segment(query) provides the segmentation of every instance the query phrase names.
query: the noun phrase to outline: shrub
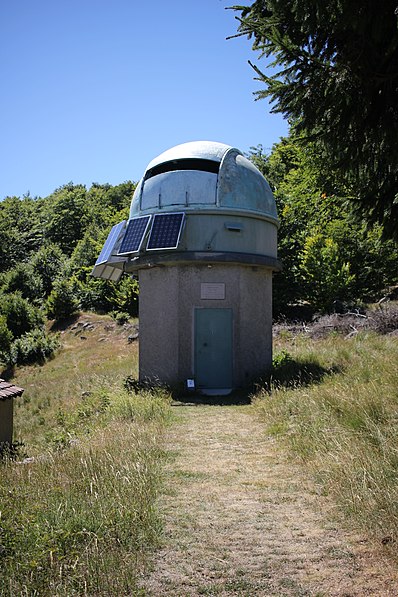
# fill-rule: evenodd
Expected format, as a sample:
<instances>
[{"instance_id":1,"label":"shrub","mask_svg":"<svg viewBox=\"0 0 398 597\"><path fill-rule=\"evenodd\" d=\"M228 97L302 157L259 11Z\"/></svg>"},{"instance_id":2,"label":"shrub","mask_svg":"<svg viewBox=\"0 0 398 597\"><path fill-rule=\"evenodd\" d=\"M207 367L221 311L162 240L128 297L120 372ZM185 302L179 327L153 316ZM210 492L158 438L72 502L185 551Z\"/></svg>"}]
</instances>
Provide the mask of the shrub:
<instances>
[{"instance_id":1,"label":"shrub","mask_svg":"<svg viewBox=\"0 0 398 597\"><path fill-rule=\"evenodd\" d=\"M6 325L15 338L17 338L39 326L43 325L43 317L38 308L35 307L28 302L28 300L23 298L19 292L14 292L16 293L3 295L1 298L0 307L0 313L6 318Z\"/></svg>"},{"instance_id":2,"label":"shrub","mask_svg":"<svg viewBox=\"0 0 398 597\"><path fill-rule=\"evenodd\" d=\"M31 260L31 264L34 272L40 279L44 296L48 297L53 287L55 280L60 277L65 267L66 259L60 248L54 244L49 244L40 248L40 249Z\"/></svg>"},{"instance_id":3,"label":"shrub","mask_svg":"<svg viewBox=\"0 0 398 597\"><path fill-rule=\"evenodd\" d=\"M0 315L0 356L8 354L10 349L13 336L7 325L7 321L4 315Z\"/></svg>"},{"instance_id":4,"label":"shrub","mask_svg":"<svg viewBox=\"0 0 398 597\"><path fill-rule=\"evenodd\" d=\"M128 322L130 316L129 314L125 312L120 312L115 311L111 312L111 317L115 320L118 325L123 325Z\"/></svg>"},{"instance_id":5,"label":"shrub","mask_svg":"<svg viewBox=\"0 0 398 597\"><path fill-rule=\"evenodd\" d=\"M137 280L127 276L123 276L117 285L115 285L115 289L114 308L118 311L126 312L133 317L137 317L138 313L138 305L139 285Z\"/></svg>"},{"instance_id":6,"label":"shrub","mask_svg":"<svg viewBox=\"0 0 398 597\"><path fill-rule=\"evenodd\" d=\"M293 362L293 360L290 354L290 353L285 350L282 350L281 352L275 355L272 362L272 366L274 371L284 366Z\"/></svg>"},{"instance_id":7,"label":"shrub","mask_svg":"<svg viewBox=\"0 0 398 597\"><path fill-rule=\"evenodd\" d=\"M343 261L338 244L331 238L326 237L320 233L316 233L306 238L301 256L301 266L305 287L306 299L317 309L328 312L333 308L333 303L337 300L346 300L351 298L351 289L354 281L354 277L350 272L350 264Z\"/></svg>"},{"instance_id":8,"label":"shrub","mask_svg":"<svg viewBox=\"0 0 398 597\"><path fill-rule=\"evenodd\" d=\"M80 306L84 310L90 310L107 313L111 311L127 313L129 317L137 317L138 313L138 281L127 276L123 276L119 282L115 283L111 281L91 277L91 268L82 267L75 273L78 280L78 294Z\"/></svg>"},{"instance_id":9,"label":"shrub","mask_svg":"<svg viewBox=\"0 0 398 597\"><path fill-rule=\"evenodd\" d=\"M9 360L12 365L31 364L37 362L44 362L47 358L51 357L54 352L59 346L58 337L46 334L44 330L37 328L32 331L25 334L13 342L11 346Z\"/></svg>"},{"instance_id":10,"label":"shrub","mask_svg":"<svg viewBox=\"0 0 398 597\"><path fill-rule=\"evenodd\" d=\"M73 284L70 280L63 279L56 282L48 298L46 305L47 314L50 319L62 320L71 316L77 312L79 307Z\"/></svg>"},{"instance_id":11,"label":"shrub","mask_svg":"<svg viewBox=\"0 0 398 597\"><path fill-rule=\"evenodd\" d=\"M6 293L13 293L19 291L23 298L32 300L33 301L40 299L43 293L43 288L41 279L34 270L31 264L23 263L19 263L4 276L4 282L2 290Z\"/></svg>"},{"instance_id":12,"label":"shrub","mask_svg":"<svg viewBox=\"0 0 398 597\"><path fill-rule=\"evenodd\" d=\"M106 280L92 277L91 272L92 268L81 267L76 273L78 280L78 292L79 302L82 309L86 310L106 313L114 309L114 299L115 285L113 282Z\"/></svg>"}]
</instances>

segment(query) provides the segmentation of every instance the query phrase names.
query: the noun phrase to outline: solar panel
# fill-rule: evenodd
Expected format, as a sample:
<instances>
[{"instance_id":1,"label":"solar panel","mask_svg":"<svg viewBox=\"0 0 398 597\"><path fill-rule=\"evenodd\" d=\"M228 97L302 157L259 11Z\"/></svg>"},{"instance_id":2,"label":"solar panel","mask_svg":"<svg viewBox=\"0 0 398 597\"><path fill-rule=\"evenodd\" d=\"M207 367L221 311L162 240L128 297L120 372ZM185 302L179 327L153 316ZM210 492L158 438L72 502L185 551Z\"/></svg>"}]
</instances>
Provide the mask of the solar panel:
<instances>
[{"instance_id":1,"label":"solar panel","mask_svg":"<svg viewBox=\"0 0 398 597\"><path fill-rule=\"evenodd\" d=\"M123 221L112 227L112 228L103 247L99 256L95 264L96 265L107 262L111 255L113 250L122 230L125 225L125 219Z\"/></svg>"},{"instance_id":2,"label":"solar panel","mask_svg":"<svg viewBox=\"0 0 398 597\"><path fill-rule=\"evenodd\" d=\"M168 213L166 214L155 214L154 217L151 231L147 246L147 250L173 249L177 247L180 237L185 214L183 213Z\"/></svg>"},{"instance_id":3,"label":"solar panel","mask_svg":"<svg viewBox=\"0 0 398 597\"><path fill-rule=\"evenodd\" d=\"M129 222L125 234L118 252L119 255L128 254L139 251L144 237L150 221L151 215L146 215L148 216L144 216L132 219Z\"/></svg>"}]
</instances>

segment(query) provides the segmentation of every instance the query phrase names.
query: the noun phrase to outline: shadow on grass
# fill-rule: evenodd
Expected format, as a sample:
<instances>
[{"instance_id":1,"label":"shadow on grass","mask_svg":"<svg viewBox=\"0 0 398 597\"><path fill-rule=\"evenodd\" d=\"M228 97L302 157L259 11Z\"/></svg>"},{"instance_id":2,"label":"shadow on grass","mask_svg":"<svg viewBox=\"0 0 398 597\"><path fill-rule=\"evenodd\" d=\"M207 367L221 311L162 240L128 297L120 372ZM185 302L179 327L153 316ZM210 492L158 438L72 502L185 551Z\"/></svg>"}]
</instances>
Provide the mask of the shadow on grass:
<instances>
[{"instance_id":1,"label":"shadow on grass","mask_svg":"<svg viewBox=\"0 0 398 597\"><path fill-rule=\"evenodd\" d=\"M238 389L225 396L208 396L198 393L200 392L184 393L178 391L172 392L173 406L195 406L199 405L214 406L234 406L250 404L252 399L252 391L247 389Z\"/></svg>"},{"instance_id":2,"label":"shadow on grass","mask_svg":"<svg viewBox=\"0 0 398 597\"><path fill-rule=\"evenodd\" d=\"M245 388L238 388L227 395L217 396L207 396L197 391L189 391L181 386L172 388L148 381L140 381L132 377L125 378L124 387L130 392L138 393L143 390L163 389L170 393L173 406L197 406L201 405L212 406L237 406L250 404L257 393L263 391L270 392L274 389L282 387L292 389L319 383L327 376L341 373L342 367L335 365L327 368L311 361L296 361L289 356L285 355L282 362L273 366L271 373L256 380Z\"/></svg>"},{"instance_id":3,"label":"shadow on grass","mask_svg":"<svg viewBox=\"0 0 398 597\"><path fill-rule=\"evenodd\" d=\"M51 332L56 332L63 331L75 323L79 319L80 315L80 313L76 313L76 314L70 316L64 319L60 320L54 320L50 327Z\"/></svg>"},{"instance_id":4,"label":"shadow on grass","mask_svg":"<svg viewBox=\"0 0 398 597\"><path fill-rule=\"evenodd\" d=\"M227 396L207 396L203 395L198 392L190 393L178 391L172 392L173 401L175 406L181 405L210 405L219 406L251 404L253 399L258 392L265 391L270 393L273 389L280 388L293 389L321 383L325 377L341 373L342 368L336 364L330 367L324 367L315 362L308 360L296 361L287 354L280 363L274 365L270 373L258 379L249 386L245 388L235 390Z\"/></svg>"},{"instance_id":5,"label":"shadow on grass","mask_svg":"<svg viewBox=\"0 0 398 597\"><path fill-rule=\"evenodd\" d=\"M280 388L293 389L321 383L327 376L338 374L342 372L342 367L338 365L334 365L330 367L324 367L315 362L309 361L297 361L293 359L288 360L274 367L269 375L259 380L255 385L255 391L265 390L270 392L274 388Z\"/></svg>"},{"instance_id":6,"label":"shadow on grass","mask_svg":"<svg viewBox=\"0 0 398 597\"><path fill-rule=\"evenodd\" d=\"M197 391L188 391L183 384L175 387L170 387L159 382L151 380L139 380L129 375L123 382L124 387L128 392L137 394L143 391L165 391L171 395L173 406L179 406L188 405L192 406L201 405L239 405L251 403L251 388L238 389L225 396L206 396Z\"/></svg>"}]
</instances>

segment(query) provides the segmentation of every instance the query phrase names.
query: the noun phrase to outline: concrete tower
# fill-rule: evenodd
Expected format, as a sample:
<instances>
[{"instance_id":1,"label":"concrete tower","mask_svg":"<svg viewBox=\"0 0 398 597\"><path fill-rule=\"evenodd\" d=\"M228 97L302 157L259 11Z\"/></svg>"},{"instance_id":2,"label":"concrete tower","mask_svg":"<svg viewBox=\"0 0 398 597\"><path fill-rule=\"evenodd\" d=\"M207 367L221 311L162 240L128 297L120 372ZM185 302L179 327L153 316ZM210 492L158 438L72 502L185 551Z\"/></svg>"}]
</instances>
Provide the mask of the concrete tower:
<instances>
[{"instance_id":1,"label":"concrete tower","mask_svg":"<svg viewBox=\"0 0 398 597\"><path fill-rule=\"evenodd\" d=\"M255 166L237 149L220 143L204 141L183 144L172 148L151 161L134 193L128 222L121 222L112 229L93 270L94 276L117 280L123 272L138 274L140 287L139 304L140 331L139 378L179 385L191 379L199 391L208 394L226 394L235 388L242 387L268 370L272 360L272 271L280 269L277 257L277 232L278 222L274 197L266 180Z\"/></svg>"}]
</instances>

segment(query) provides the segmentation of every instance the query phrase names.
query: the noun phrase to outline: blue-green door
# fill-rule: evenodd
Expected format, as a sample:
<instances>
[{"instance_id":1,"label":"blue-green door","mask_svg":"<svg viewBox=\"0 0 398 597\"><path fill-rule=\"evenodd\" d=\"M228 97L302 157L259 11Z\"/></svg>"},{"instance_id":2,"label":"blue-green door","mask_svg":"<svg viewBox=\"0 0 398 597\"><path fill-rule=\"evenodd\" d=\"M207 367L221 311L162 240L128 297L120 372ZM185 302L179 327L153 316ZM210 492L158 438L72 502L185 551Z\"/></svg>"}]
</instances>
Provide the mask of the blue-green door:
<instances>
[{"instance_id":1,"label":"blue-green door","mask_svg":"<svg viewBox=\"0 0 398 597\"><path fill-rule=\"evenodd\" d=\"M232 389L232 375L232 309L210 308L195 308L195 378L197 387L203 389Z\"/></svg>"}]
</instances>

